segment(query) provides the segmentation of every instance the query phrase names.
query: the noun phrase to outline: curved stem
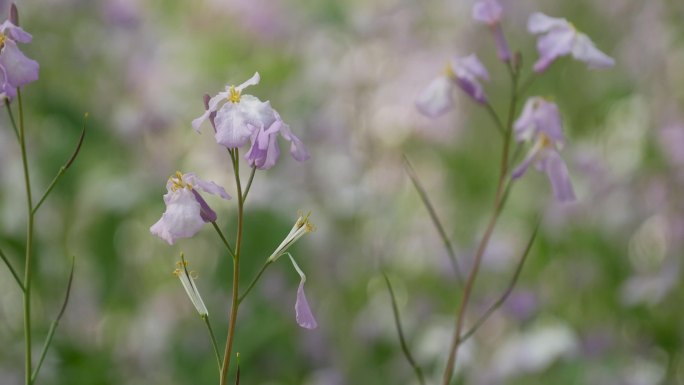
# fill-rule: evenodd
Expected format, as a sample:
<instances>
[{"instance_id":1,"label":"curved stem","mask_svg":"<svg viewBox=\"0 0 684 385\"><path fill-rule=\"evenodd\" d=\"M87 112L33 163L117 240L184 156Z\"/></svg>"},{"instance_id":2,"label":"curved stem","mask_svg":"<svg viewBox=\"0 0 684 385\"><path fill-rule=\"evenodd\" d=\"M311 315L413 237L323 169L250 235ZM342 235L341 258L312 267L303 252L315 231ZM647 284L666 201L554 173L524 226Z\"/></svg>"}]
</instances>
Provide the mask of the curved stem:
<instances>
[{"instance_id":1,"label":"curved stem","mask_svg":"<svg viewBox=\"0 0 684 385\"><path fill-rule=\"evenodd\" d=\"M11 124L13 128L13 130L18 141L21 141L20 137L14 117L11 109L10 104L8 99L5 99L5 104Z\"/></svg>"},{"instance_id":2,"label":"curved stem","mask_svg":"<svg viewBox=\"0 0 684 385\"><path fill-rule=\"evenodd\" d=\"M488 244L501 211L506 201L503 197L507 196L506 180L508 173L509 152L513 121L517 102L517 91L518 77L516 72L509 65L512 81L512 88L508 114L508 118L504 138L502 151L500 172L497 185L492 214L484 234L479 244L474 258L474 262L468 277L457 312L455 326L446 366L443 374L442 385L448 385L452 377L457 357L458 350L461 340L461 333L463 326L465 311L468 305L472 292L473 287L478 274L483 254Z\"/></svg>"},{"instance_id":3,"label":"curved stem","mask_svg":"<svg viewBox=\"0 0 684 385\"><path fill-rule=\"evenodd\" d=\"M238 224L235 253L233 259L232 303L231 304L229 320L229 326L221 371L220 384L225 385L227 380L227 376L231 358L237 315L239 304L238 298L239 282L239 263L243 229L243 224L244 204L239 173L239 162L238 149L231 151L231 157L235 176L238 202Z\"/></svg>"},{"instance_id":4,"label":"curved stem","mask_svg":"<svg viewBox=\"0 0 684 385\"><path fill-rule=\"evenodd\" d=\"M253 166L244 192L242 197L242 201L245 202L248 194L252 185L252 183L254 179L255 173L257 169L256 166Z\"/></svg>"},{"instance_id":5,"label":"curved stem","mask_svg":"<svg viewBox=\"0 0 684 385\"><path fill-rule=\"evenodd\" d=\"M261 268L260 270L252 281L248 286L244 293L238 298L238 304L241 303L255 285L267 268L273 261L269 260L267 260Z\"/></svg>"},{"instance_id":6,"label":"curved stem","mask_svg":"<svg viewBox=\"0 0 684 385\"><path fill-rule=\"evenodd\" d=\"M206 325L211 339L212 345L217 361L217 363L219 371L221 371L221 363L222 363L219 352L218 347L214 333L210 323L208 315L202 315L201 319L202 318Z\"/></svg>"},{"instance_id":7,"label":"curved stem","mask_svg":"<svg viewBox=\"0 0 684 385\"><path fill-rule=\"evenodd\" d=\"M223 243L227 248L233 258L235 258L235 253L228 241L219 227L214 220L211 223L221 239Z\"/></svg>"},{"instance_id":8,"label":"curved stem","mask_svg":"<svg viewBox=\"0 0 684 385\"><path fill-rule=\"evenodd\" d=\"M32 244L34 220L32 196L27 157L23 107L21 92L18 88L17 93L19 112L19 135L24 178L27 201L27 235L25 252L24 291L23 303L25 348L25 385L31 385L32 364L31 343L31 309L30 305L31 295L31 268Z\"/></svg>"},{"instance_id":9,"label":"curved stem","mask_svg":"<svg viewBox=\"0 0 684 385\"><path fill-rule=\"evenodd\" d=\"M494 121L497 129L502 136L506 136L506 129L503 124L501 120L496 112L489 102L486 102L484 105L487 111Z\"/></svg>"},{"instance_id":10,"label":"curved stem","mask_svg":"<svg viewBox=\"0 0 684 385\"><path fill-rule=\"evenodd\" d=\"M2 250L0 250L0 258L4 261L11 273L16 282L22 291L23 292L25 291L24 286L18 274L13 267L10 262L7 258Z\"/></svg>"}]
</instances>

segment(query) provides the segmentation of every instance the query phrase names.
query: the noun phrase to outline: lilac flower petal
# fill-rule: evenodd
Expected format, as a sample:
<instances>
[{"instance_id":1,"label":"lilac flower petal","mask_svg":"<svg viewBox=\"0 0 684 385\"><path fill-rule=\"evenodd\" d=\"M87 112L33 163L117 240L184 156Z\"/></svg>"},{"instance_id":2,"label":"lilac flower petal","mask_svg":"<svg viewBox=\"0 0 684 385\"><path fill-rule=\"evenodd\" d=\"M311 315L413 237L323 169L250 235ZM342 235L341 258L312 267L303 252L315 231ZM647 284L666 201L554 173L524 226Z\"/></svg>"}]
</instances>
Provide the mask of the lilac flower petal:
<instances>
[{"instance_id":1,"label":"lilac flower petal","mask_svg":"<svg viewBox=\"0 0 684 385\"><path fill-rule=\"evenodd\" d=\"M16 88L24 85L38 79L39 64L35 61L26 57L18 48L16 44L11 40L8 39L0 52L0 65L6 70L7 83Z\"/></svg>"},{"instance_id":2,"label":"lilac flower petal","mask_svg":"<svg viewBox=\"0 0 684 385\"><path fill-rule=\"evenodd\" d=\"M218 215L211 209L207 203L197 191L193 189L192 192L195 198L200 205L200 215L204 222L208 223L216 221Z\"/></svg>"},{"instance_id":3,"label":"lilac flower petal","mask_svg":"<svg viewBox=\"0 0 684 385\"><path fill-rule=\"evenodd\" d=\"M251 166L256 167L262 170L268 169L274 166L280 154L279 147L277 141L277 129L271 134L268 133L269 130L265 130L262 128L255 132L252 136L252 145L245 156ZM282 121L277 121L272 125L277 125L278 129L282 125Z\"/></svg>"},{"instance_id":4,"label":"lilac flower petal","mask_svg":"<svg viewBox=\"0 0 684 385\"><path fill-rule=\"evenodd\" d=\"M519 117L514 123L514 128L516 136L516 140L519 141L531 140L536 132L534 112L535 112L537 103L539 102L540 97L532 97L527 100Z\"/></svg>"},{"instance_id":5,"label":"lilac flower petal","mask_svg":"<svg viewBox=\"0 0 684 385\"><path fill-rule=\"evenodd\" d=\"M420 93L416 101L416 107L422 114L430 118L435 118L442 115L451 109L453 106L452 92L453 84L446 76L440 76L430 82L426 88Z\"/></svg>"},{"instance_id":6,"label":"lilac flower petal","mask_svg":"<svg viewBox=\"0 0 684 385\"><path fill-rule=\"evenodd\" d=\"M158 236L172 245L177 238L186 238L194 236L202 227L205 223L200 214L201 208L193 193L187 189L182 189L165 194L164 199L167 205L165 211L159 221L152 225L150 229L151 233Z\"/></svg>"},{"instance_id":7,"label":"lilac flower petal","mask_svg":"<svg viewBox=\"0 0 684 385\"><path fill-rule=\"evenodd\" d=\"M250 86L259 84L260 80L260 76L258 72L254 72L256 73L249 79L243 83L236 87L235 87L237 91L241 91Z\"/></svg>"},{"instance_id":8,"label":"lilac flower petal","mask_svg":"<svg viewBox=\"0 0 684 385\"><path fill-rule=\"evenodd\" d=\"M207 103L208 107L202 115L192 121L192 126L195 131L200 132L200 127L202 123L214 113L217 109L220 102L227 100L228 96L229 96L228 92L221 92L210 99Z\"/></svg>"},{"instance_id":9,"label":"lilac flower petal","mask_svg":"<svg viewBox=\"0 0 684 385\"><path fill-rule=\"evenodd\" d=\"M300 162L306 161L311 157L307 149L301 140L297 136L293 134L288 124L283 124L280 130L280 132L284 139L285 139L291 143L290 148L290 152L292 157L296 160Z\"/></svg>"},{"instance_id":10,"label":"lilac flower petal","mask_svg":"<svg viewBox=\"0 0 684 385\"><path fill-rule=\"evenodd\" d=\"M30 43L32 40L32 36L20 27L14 24L9 20L7 20L0 25L0 31L4 34L9 36L13 40L22 43Z\"/></svg>"},{"instance_id":11,"label":"lilac flower petal","mask_svg":"<svg viewBox=\"0 0 684 385\"><path fill-rule=\"evenodd\" d=\"M305 280L303 278L300 282L297 292L297 298L295 306L296 318L298 325L304 328L309 329L314 329L318 326L317 322L312 313L306 297L304 291L304 284Z\"/></svg>"},{"instance_id":12,"label":"lilac flower petal","mask_svg":"<svg viewBox=\"0 0 684 385\"><path fill-rule=\"evenodd\" d=\"M556 29L552 30L547 34L539 38L537 45L540 57L534 65L534 71L539 73L545 70L559 57L569 54L572 50L576 32L571 28L565 29Z\"/></svg>"},{"instance_id":13,"label":"lilac flower petal","mask_svg":"<svg viewBox=\"0 0 684 385\"><path fill-rule=\"evenodd\" d=\"M484 1L479 1L474 4L472 12L472 16L474 20L485 23L491 25L496 24L500 22L503 14L503 9L499 2L495 0L482 0Z\"/></svg>"},{"instance_id":14,"label":"lilac flower petal","mask_svg":"<svg viewBox=\"0 0 684 385\"><path fill-rule=\"evenodd\" d=\"M588 64L589 68L597 69L601 69L613 67L615 64L615 60L598 49L595 46L588 36L582 33L578 33L572 47L572 56L576 59L584 62Z\"/></svg>"},{"instance_id":15,"label":"lilac flower petal","mask_svg":"<svg viewBox=\"0 0 684 385\"><path fill-rule=\"evenodd\" d=\"M535 112L535 119L538 132L544 134L557 145L562 145L565 139L562 128L562 122L559 110L556 104L552 102L548 102L540 97Z\"/></svg>"},{"instance_id":16,"label":"lilac flower petal","mask_svg":"<svg viewBox=\"0 0 684 385\"><path fill-rule=\"evenodd\" d=\"M215 120L217 131L215 135L216 142L228 148L235 148L240 147L247 143L255 126L250 125L246 118L244 110L240 103L226 103L218 111Z\"/></svg>"},{"instance_id":17,"label":"lilac flower petal","mask_svg":"<svg viewBox=\"0 0 684 385\"><path fill-rule=\"evenodd\" d=\"M214 131L215 133L216 131L215 121L216 111L214 111L209 114L208 118L211 124ZM203 99L205 106L205 110L209 110L209 103L211 99L210 95L206 94L205 94L203 98Z\"/></svg>"},{"instance_id":18,"label":"lilac flower petal","mask_svg":"<svg viewBox=\"0 0 684 385\"><path fill-rule=\"evenodd\" d=\"M511 175L512 179L516 179L521 177L525 173L532 163L536 160L541 149L540 145L536 144L529 152L523 161L512 171Z\"/></svg>"},{"instance_id":19,"label":"lilac flower petal","mask_svg":"<svg viewBox=\"0 0 684 385\"><path fill-rule=\"evenodd\" d=\"M495 43L497 51L497 55L501 61L506 62L511 61L512 55L508 44L502 29L500 25L497 24L492 27L492 32L494 36Z\"/></svg>"},{"instance_id":20,"label":"lilac flower petal","mask_svg":"<svg viewBox=\"0 0 684 385\"><path fill-rule=\"evenodd\" d=\"M457 76L464 70L468 73L473 75L478 78L488 81L490 77L486 68L474 53L463 58L457 59L452 62L453 69Z\"/></svg>"},{"instance_id":21,"label":"lilac flower petal","mask_svg":"<svg viewBox=\"0 0 684 385\"><path fill-rule=\"evenodd\" d=\"M224 188L215 183L211 181L205 181L196 176L196 174L192 173L187 173L182 176L183 180L191 184L195 187L210 194L217 195L226 200L231 199L230 195L226 192Z\"/></svg>"},{"instance_id":22,"label":"lilac flower petal","mask_svg":"<svg viewBox=\"0 0 684 385\"><path fill-rule=\"evenodd\" d=\"M479 82L473 77L467 76L458 77L456 81L459 87L468 95L476 101L482 104L486 103L487 99L483 88Z\"/></svg>"},{"instance_id":23,"label":"lilac flower petal","mask_svg":"<svg viewBox=\"0 0 684 385\"><path fill-rule=\"evenodd\" d=\"M556 200L560 202L568 202L573 201L576 199L574 191L567 167L565 163L556 151L548 151L548 154L545 158L545 170L548 177Z\"/></svg>"},{"instance_id":24,"label":"lilac flower petal","mask_svg":"<svg viewBox=\"0 0 684 385\"><path fill-rule=\"evenodd\" d=\"M573 28L567 20L560 18L556 18L550 17L542 13L536 12L529 17L527 26L530 33L535 34L540 34L548 32L554 29L564 29Z\"/></svg>"}]
</instances>

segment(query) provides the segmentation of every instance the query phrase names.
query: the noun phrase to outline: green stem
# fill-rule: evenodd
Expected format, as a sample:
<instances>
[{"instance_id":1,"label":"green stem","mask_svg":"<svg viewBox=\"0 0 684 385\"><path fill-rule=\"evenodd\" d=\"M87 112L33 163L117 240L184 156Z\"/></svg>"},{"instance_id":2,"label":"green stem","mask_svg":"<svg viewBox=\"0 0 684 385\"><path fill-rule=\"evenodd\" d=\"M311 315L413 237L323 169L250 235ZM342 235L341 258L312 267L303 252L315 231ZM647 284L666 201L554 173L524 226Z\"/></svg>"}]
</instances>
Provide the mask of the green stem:
<instances>
[{"instance_id":1,"label":"green stem","mask_svg":"<svg viewBox=\"0 0 684 385\"><path fill-rule=\"evenodd\" d=\"M233 258L235 258L235 253L228 241L214 220L211 223L221 239L224 244L227 248Z\"/></svg>"},{"instance_id":2,"label":"green stem","mask_svg":"<svg viewBox=\"0 0 684 385\"><path fill-rule=\"evenodd\" d=\"M54 334L60 321L63 316L67 306L70 297L70 293L73 281L74 271L75 262L73 256L72 258L71 270L69 277L64 302L63 300L62 306L55 320L51 324L46 338L38 361L35 368L32 373L30 382L34 383L37 376L41 367L48 350L51 344Z\"/></svg>"},{"instance_id":3,"label":"green stem","mask_svg":"<svg viewBox=\"0 0 684 385\"><path fill-rule=\"evenodd\" d=\"M212 345L217 361L219 372L221 371L221 363L222 363L219 352L218 347L214 333L210 323L208 315L203 315L201 318L203 319L210 335Z\"/></svg>"},{"instance_id":4,"label":"green stem","mask_svg":"<svg viewBox=\"0 0 684 385\"><path fill-rule=\"evenodd\" d=\"M407 360L412 367L420 384L425 385L424 377L420 366L416 362L411 354L405 339L401 323L399 311L393 289L387 276L383 271L383 275L390 295L395 324L397 330L401 348Z\"/></svg>"},{"instance_id":5,"label":"green stem","mask_svg":"<svg viewBox=\"0 0 684 385\"><path fill-rule=\"evenodd\" d=\"M5 104L11 123L13 130L18 141L20 141L20 138L16 123L11 109L10 104L8 99L5 99Z\"/></svg>"},{"instance_id":6,"label":"green stem","mask_svg":"<svg viewBox=\"0 0 684 385\"><path fill-rule=\"evenodd\" d=\"M244 192L242 197L242 201L245 202L248 194L252 185L252 183L254 179L255 173L257 169L256 166L253 166L250 175Z\"/></svg>"},{"instance_id":7,"label":"green stem","mask_svg":"<svg viewBox=\"0 0 684 385\"><path fill-rule=\"evenodd\" d=\"M474 262L468 277L457 312L453 336L445 369L443 374L442 385L448 385L452 378L458 351L461 341L461 333L463 326L465 311L468 305L472 292L473 287L478 274L482 258L487 247L501 211L505 203L504 196L507 196L506 180L509 166L508 164L513 121L517 102L517 96L518 76L514 69L509 65L512 81L512 85L511 98L509 106L508 117L502 151L500 172L497 185L493 211L485 232L479 244L474 258Z\"/></svg>"},{"instance_id":8,"label":"green stem","mask_svg":"<svg viewBox=\"0 0 684 385\"><path fill-rule=\"evenodd\" d=\"M273 261L271 261L267 260L261 268L260 270L255 277L248 286L244 293L238 298L238 304L242 302L252 289L263 274L267 268Z\"/></svg>"},{"instance_id":9,"label":"green stem","mask_svg":"<svg viewBox=\"0 0 684 385\"><path fill-rule=\"evenodd\" d=\"M229 326L221 371L220 381L220 385L225 385L227 382L227 376L232 353L232 348L234 341L234 335L239 304L238 298L239 284L239 264L243 230L243 222L244 206L241 183L239 173L239 151L236 149L231 152L231 157L235 176L238 202L238 227L237 232L235 254L233 260L233 271L232 294L229 322Z\"/></svg>"},{"instance_id":10,"label":"green stem","mask_svg":"<svg viewBox=\"0 0 684 385\"><path fill-rule=\"evenodd\" d=\"M22 291L22 292L26 292L23 284L19 276L7 258L2 250L0 250L0 256L7 266L15 280L18 285Z\"/></svg>"},{"instance_id":11,"label":"green stem","mask_svg":"<svg viewBox=\"0 0 684 385\"><path fill-rule=\"evenodd\" d=\"M489 317L495 311L505 302L512 292L522 271L524 265L531 249L538 232L540 221L538 220L531 236L527 243L513 276L506 289L496 302L491 305L485 312L466 333L464 333L460 340L461 344L473 335L484 323Z\"/></svg>"},{"instance_id":12,"label":"green stem","mask_svg":"<svg viewBox=\"0 0 684 385\"><path fill-rule=\"evenodd\" d=\"M32 364L31 343L31 309L30 305L31 297L31 280L32 276L31 271L32 244L34 220L32 196L27 157L23 107L21 92L18 88L17 92L19 111L19 135L21 152L25 186L27 201L27 231L24 278L24 291L23 304L25 348L25 385L31 385Z\"/></svg>"},{"instance_id":13,"label":"green stem","mask_svg":"<svg viewBox=\"0 0 684 385\"><path fill-rule=\"evenodd\" d=\"M404 154L405 169L429 214L432 221L440 237L457 277L459 284L463 285L463 275L459 267L456 255L451 242L426 192L419 180L417 175L407 157Z\"/></svg>"},{"instance_id":14,"label":"green stem","mask_svg":"<svg viewBox=\"0 0 684 385\"><path fill-rule=\"evenodd\" d=\"M489 115L491 116L495 123L497 129L502 136L506 134L506 130L501 120L496 112L492 106L488 101L484 105Z\"/></svg>"}]
</instances>

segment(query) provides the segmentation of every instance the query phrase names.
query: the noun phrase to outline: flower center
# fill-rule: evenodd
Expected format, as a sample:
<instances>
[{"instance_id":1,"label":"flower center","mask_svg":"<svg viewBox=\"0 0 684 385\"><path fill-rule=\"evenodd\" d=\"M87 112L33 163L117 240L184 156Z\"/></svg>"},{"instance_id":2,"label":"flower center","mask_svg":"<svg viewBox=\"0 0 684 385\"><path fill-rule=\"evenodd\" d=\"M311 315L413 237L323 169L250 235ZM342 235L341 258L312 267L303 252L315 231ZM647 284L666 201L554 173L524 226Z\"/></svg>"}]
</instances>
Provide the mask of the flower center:
<instances>
[{"instance_id":1,"label":"flower center","mask_svg":"<svg viewBox=\"0 0 684 385\"><path fill-rule=\"evenodd\" d=\"M6 35L0 32L0 49L4 48L6 39Z\"/></svg>"},{"instance_id":2,"label":"flower center","mask_svg":"<svg viewBox=\"0 0 684 385\"><path fill-rule=\"evenodd\" d=\"M192 190L193 187L192 184L183 181L182 174L180 171L177 171L175 175L169 178L172 184L171 189L174 193L175 192L181 189L187 188L188 190Z\"/></svg>"},{"instance_id":3,"label":"flower center","mask_svg":"<svg viewBox=\"0 0 684 385\"><path fill-rule=\"evenodd\" d=\"M540 133L539 136L539 140L542 148L553 148L555 147L551 139L544 133Z\"/></svg>"},{"instance_id":4,"label":"flower center","mask_svg":"<svg viewBox=\"0 0 684 385\"><path fill-rule=\"evenodd\" d=\"M233 103L239 103L240 101L241 91L236 89L235 86L231 86L229 90L229 95L228 100Z\"/></svg>"},{"instance_id":5,"label":"flower center","mask_svg":"<svg viewBox=\"0 0 684 385\"><path fill-rule=\"evenodd\" d=\"M450 63L447 63L444 68L444 73L449 79L454 80L456 77L454 72Z\"/></svg>"}]
</instances>

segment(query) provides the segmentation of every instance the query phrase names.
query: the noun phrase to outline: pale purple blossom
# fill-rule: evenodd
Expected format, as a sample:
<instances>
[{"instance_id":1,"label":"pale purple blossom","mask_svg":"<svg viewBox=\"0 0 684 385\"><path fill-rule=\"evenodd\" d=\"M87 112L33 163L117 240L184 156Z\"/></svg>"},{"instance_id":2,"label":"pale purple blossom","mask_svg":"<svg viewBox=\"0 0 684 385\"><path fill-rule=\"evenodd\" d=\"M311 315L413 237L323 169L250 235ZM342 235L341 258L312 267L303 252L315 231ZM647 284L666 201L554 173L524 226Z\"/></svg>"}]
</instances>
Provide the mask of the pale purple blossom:
<instances>
[{"instance_id":1,"label":"pale purple blossom","mask_svg":"<svg viewBox=\"0 0 684 385\"><path fill-rule=\"evenodd\" d=\"M474 20L487 24L492 32L497 50L497 54L500 60L504 62L510 61L512 55L511 54L508 44L501 27L501 21L503 14L503 9L500 3L495 0L483 0L475 3L473 7L472 16Z\"/></svg>"},{"instance_id":2,"label":"pale purple blossom","mask_svg":"<svg viewBox=\"0 0 684 385\"><path fill-rule=\"evenodd\" d=\"M233 85L227 86L225 91L219 93L208 101L208 107L202 115L191 122L193 127L198 133L203 122L209 118L212 113L216 113L213 122L215 126L215 138L218 143L228 148L238 148L246 144L254 131L260 128L270 126L275 119L274 112L268 101L264 102L251 95L243 95L242 91L249 86L258 84L260 80L258 72L249 79L237 87Z\"/></svg>"},{"instance_id":3,"label":"pale purple blossom","mask_svg":"<svg viewBox=\"0 0 684 385\"><path fill-rule=\"evenodd\" d=\"M295 269L300 276L300 282L298 287L295 308L296 321L300 327L308 329L315 329L318 325L316 320L312 313L304 291L304 284L306 281L306 276L299 267L292 256L288 252L288 255Z\"/></svg>"},{"instance_id":4,"label":"pale purple blossom","mask_svg":"<svg viewBox=\"0 0 684 385\"><path fill-rule=\"evenodd\" d=\"M489 81L489 73L474 53L468 56L460 58L453 58L444 69L444 73L431 81L425 89L421 92L416 100L416 106L421 113L427 117L434 118L439 116L445 113L453 107L452 92L453 85L459 86L463 91L477 102L481 104L487 104L487 99L480 81L481 80Z\"/></svg>"},{"instance_id":5,"label":"pale purple blossom","mask_svg":"<svg viewBox=\"0 0 684 385\"><path fill-rule=\"evenodd\" d=\"M211 209L199 193L198 190L211 194L217 195L224 199L231 199L223 188L215 183L202 180L193 173L182 174L178 171L174 176L170 177L166 186L168 192L164 196L164 201L166 205L166 209L162 216L150 229L151 233L160 237L171 245L179 238L186 238L194 236L202 227L206 223L215 221L217 217L215 212Z\"/></svg>"},{"instance_id":6,"label":"pale purple blossom","mask_svg":"<svg viewBox=\"0 0 684 385\"><path fill-rule=\"evenodd\" d=\"M535 164L538 170L546 173L557 201L564 202L575 200L575 195L567 167L565 163L558 152L563 145L565 140L562 128L561 118L556 104L539 97L532 97L526 103L520 116L514 124L516 138L519 142L530 141L534 143L527 156L511 174L514 179L522 176L531 165Z\"/></svg>"},{"instance_id":7,"label":"pale purple blossom","mask_svg":"<svg viewBox=\"0 0 684 385\"><path fill-rule=\"evenodd\" d=\"M614 66L616 61L598 49L587 35L576 30L574 26L565 19L561 18L554 18L538 12L531 15L528 21L528 31L533 34L540 35L537 45L540 57L534 65L534 72L542 72L548 68L557 58L568 55L572 55L576 59L585 62L591 68L608 68Z\"/></svg>"},{"instance_id":8,"label":"pale purple blossom","mask_svg":"<svg viewBox=\"0 0 684 385\"><path fill-rule=\"evenodd\" d=\"M310 158L308 151L299 138L292 133L288 125L283 122L276 110L273 111L275 120L268 126L264 126L260 127L252 133L251 140L252 144L245 156L250 165L259 169L268 169L274 166L279 156L280 152L279 146L277 140L278 134L291 143L290 146L290 152L294 159L298 161L304 161Z\"/></svg>"},{"instance_id":9,"label":"pale purple blossom","mask_svg":"<svg viewBox=\"0 0 684 385\"><path fill-rule=\"evenodd\" d=\"M0 26L0 94L11 100L16 96L18 88L38 79L39 64L35 61L25 56L17 46L17 42L22 43L30 43L32 40L32 36L10 20L6 20ZM15 9L11 12L16 15Z\"/></svg>"}]
</instances>

